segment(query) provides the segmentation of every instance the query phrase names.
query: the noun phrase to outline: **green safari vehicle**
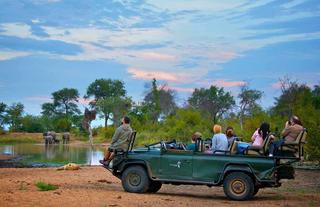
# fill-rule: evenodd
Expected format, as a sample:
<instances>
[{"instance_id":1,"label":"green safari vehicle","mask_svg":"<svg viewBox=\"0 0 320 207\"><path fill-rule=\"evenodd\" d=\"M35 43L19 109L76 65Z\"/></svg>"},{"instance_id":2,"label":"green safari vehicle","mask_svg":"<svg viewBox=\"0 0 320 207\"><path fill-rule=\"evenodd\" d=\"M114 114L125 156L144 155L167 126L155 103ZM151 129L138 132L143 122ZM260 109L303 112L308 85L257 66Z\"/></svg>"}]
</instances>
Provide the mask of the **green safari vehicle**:
<instances>
[{"instance_id":1,"label":"green safari vehicle","mask_svg":"<svg viewBox=\"0 0 320 207\"><path fill-rule=\"evenodd\" d=\"M302 142L305 138L307 132L303 131L299 139L298 144L294 144L285 147L295 150L292 152L300 154L297 156L282 156L268 157L265 150L269 143L270 139L266 139L263 147L259 149L252 148L246 150L245 154L236 154L235 150L237 142L233 143L231 148L227 151L219 151L218 153L210 154L203 152L204 146L207 144L200 140L196 144L196 151L185 150L185 144L174 141L168 142L163 141L140 148L133 149L136 132L131 133L130 141L128 151L124 152L117 152L115 157L109 166L104 167L122 181L122 185L125 191L135 193L156 192L161 188L162 184L187 185L207 185L208 187L217 186L223 186L224 192L227 197L233 200L247 200L252 198L261 188L281 186L281 179L294 179L294 169L291 164L300 159L303 153Z\"/></svg>"}]
</instances>

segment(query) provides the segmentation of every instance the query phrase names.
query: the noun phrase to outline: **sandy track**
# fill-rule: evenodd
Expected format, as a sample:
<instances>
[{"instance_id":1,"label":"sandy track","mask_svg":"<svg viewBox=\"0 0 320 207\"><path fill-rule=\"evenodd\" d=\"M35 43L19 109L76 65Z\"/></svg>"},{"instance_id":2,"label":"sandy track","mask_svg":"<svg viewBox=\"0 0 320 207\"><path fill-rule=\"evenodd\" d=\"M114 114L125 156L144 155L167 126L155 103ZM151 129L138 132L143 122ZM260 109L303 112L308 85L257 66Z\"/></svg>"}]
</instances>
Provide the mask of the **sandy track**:
<instances>
[{"instance_id":1,"label":"sandy track","mask_svg":"<svg viewBox=\"0 0 320 207\"><path fill-rule=\"evenodd\" d=\"M279 189L262 189L253 200L241 202L237 202L228 200L223 193L223 189L219 187L209 188L205 186L182 186L164 185L158 193L154 194L139 194L127 193L123 191L120 181L103 168L99 166L95 167L85 167L77 171L58 171L54 168L4 168L0 169L0 206L86 206L111 206L115 207L122 206L150 206L154 207L159 206L217 206L221 207L226 206L266 206L270 207L275 206L320 206L320 171L297 171L297 179L288 181ZM33 185L38 181L42 181L53 184L58 185L59 189L52 191L41 192Z\"/></svg>"}]
</instances>

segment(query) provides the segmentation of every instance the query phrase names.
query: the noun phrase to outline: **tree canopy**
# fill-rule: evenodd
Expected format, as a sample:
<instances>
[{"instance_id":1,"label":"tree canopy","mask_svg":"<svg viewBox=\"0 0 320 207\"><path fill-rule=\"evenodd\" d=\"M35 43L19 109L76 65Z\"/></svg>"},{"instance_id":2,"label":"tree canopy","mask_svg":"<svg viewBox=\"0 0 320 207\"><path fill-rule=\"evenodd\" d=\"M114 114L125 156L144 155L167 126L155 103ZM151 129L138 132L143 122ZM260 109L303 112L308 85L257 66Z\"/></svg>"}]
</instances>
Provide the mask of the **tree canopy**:
<instances>
[{"instance_id":1,"label":"tree canopy","mask_svg":"<svg viewBox=\"0 0 320 207\"><path fill-rule=\"evenodd\" d=\"M229 92L225 92L223 88L220 88L216 86L210 86L210 88L206 89L205 88L195 89L188 101L191 107L195 109L200 110L203 115L203 116L208 117L213 120L214 123L217 123L218 119L220 118L235 105L235 102L233 97Z\"/></svg>"}]
</instances>

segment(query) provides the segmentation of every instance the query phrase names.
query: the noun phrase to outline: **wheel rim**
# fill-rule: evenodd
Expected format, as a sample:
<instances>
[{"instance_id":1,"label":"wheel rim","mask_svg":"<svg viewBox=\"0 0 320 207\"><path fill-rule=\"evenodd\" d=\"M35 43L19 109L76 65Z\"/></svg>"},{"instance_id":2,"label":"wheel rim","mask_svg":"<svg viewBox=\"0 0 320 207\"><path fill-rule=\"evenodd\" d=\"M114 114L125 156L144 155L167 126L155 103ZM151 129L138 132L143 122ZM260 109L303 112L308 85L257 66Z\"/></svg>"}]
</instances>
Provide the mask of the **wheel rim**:
<instances>
[{"instance_id":1,"label":"wheel rim","mask_svg":"<svg viewBox=\"0 0 320 207\"><path fill-rule=\"evenodd\" d=\"M128 176L128 180L130 184L130 185L134 186L138 186L141 182L141 178L138 174L134 173L130 173Z\"/></svg>"},{"instance_id":2,"label":"wheel rim","mask_svg":"<svg viewBox=\"0 0 320 207\"><path fill-rule=\"evenodd\" d=\"M237 195L238 196L243 196L241 195L245 194L246 190L246 186L244 182L242 181L244 180L240 180L236 179L238 180L232 180L234 181L230 182L230 188L233 194Z\"/></svg>"}]
</instances>

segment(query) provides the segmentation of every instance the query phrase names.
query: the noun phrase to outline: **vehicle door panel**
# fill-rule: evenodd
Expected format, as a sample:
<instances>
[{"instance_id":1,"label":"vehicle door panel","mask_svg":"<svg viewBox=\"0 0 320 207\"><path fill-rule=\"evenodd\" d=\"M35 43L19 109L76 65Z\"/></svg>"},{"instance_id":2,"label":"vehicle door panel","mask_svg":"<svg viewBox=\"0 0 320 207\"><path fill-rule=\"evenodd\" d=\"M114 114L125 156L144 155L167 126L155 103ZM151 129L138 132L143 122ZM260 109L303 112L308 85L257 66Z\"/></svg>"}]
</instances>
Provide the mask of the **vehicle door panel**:
<instances>
[{"instance_id":1,"label":"vehicle door panel","mask_svg":"<svg viewBox=\"0 0 320 207\"><path fill-rule=\"evenodd\" d=\"M195 153L193 159L193 178L194 180L211 182L217 182L224 168L225 164L227 161L225 156L214 155L210 155L201 153Z\"/></svg>"},{"instance_id":2,"label":"vehicle door panel","mask_svg":"<svg viewBox=\"0 0 320 207\"><path fill-rule=\"evenodd\" d=\"M162 153L161 157L159 174L161 179L168 179L173 180L171 179L180 180L191 180L192 178L193 166L192 168L193 152L191 151L176 151L172 150L172 151L169 150Z\"/></svg>"}]
</instances>

